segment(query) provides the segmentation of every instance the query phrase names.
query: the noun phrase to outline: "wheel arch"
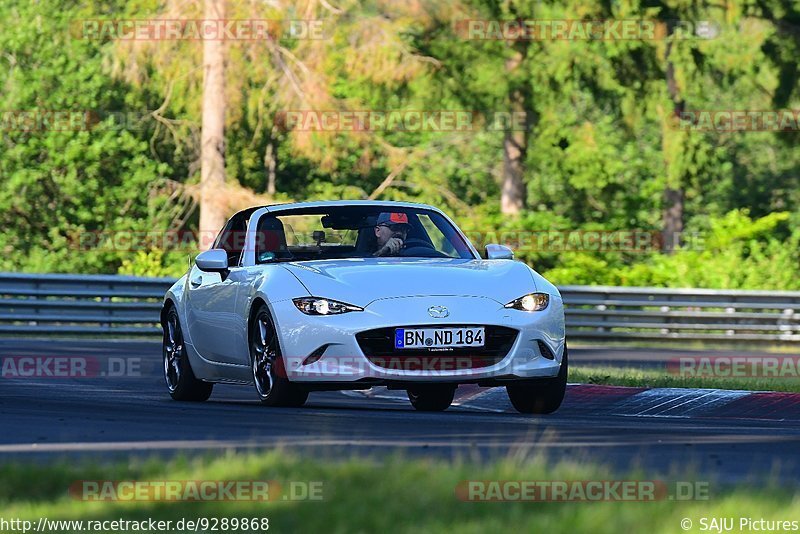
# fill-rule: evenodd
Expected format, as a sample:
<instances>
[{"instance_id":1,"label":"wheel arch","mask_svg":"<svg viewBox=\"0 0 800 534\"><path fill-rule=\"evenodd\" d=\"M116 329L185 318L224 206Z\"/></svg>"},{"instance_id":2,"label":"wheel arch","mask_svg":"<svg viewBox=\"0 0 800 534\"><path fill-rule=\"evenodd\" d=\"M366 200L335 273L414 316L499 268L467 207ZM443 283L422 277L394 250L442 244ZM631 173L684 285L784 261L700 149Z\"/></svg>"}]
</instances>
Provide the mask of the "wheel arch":
<instances>
[{"instance_id":1,"label":"wheel arch","mask_svg":"<svg viewBox=\"0 0 800 534\"><path fill-rule=\"evenodd\" d=\"M289 365L289 361L287 361L287 356L284 350L284 345L280 331L280 327L274 311L267 298L262 294L258 294L253 298L248 311L247 329L248 351L250 350L250 338L256 315L262 305L266 308L277 338L279 354L278 371L283 378L289 379L287 372Z\"/></svg>"},{"instance_id":2,"label":"wheel arch","mask_svg":"<svg viewBox=\"0 0 800 534\"><path fill-rule=\"evenodd\" d=\"M272 311L267 303L266 299L262 295L257 295L253 300L251 304L248 313L247 327L248 329L248 338L249 340L250 330L252 327L255 316L257 312L262 305L266 306L274 322L274 315Z\"/></svg>"},{"instance_id":3,"label":"wheel arch","mask_svg":"<svg viewBox=\"0 0 800 534\"><path fill-rule=\"evenodd\" d=\"M170 306L175 307L180 320L181 318L181 310L179 304L182 298L186 280L188 276L188 273L173 283L173 284L165 293L160 312L160 321L163 326L166 314L170 307Z\"/></svg>"},{"instance_id":4,"label":"wheel arch","mask_svg":"<svg viewBox=\"0 0 800 534\"><path fill-rule=\"evenodd\" d=\"M160 325L164 326L169 309L174 307L177 312L177 305L172 297L170 296L165 298L160 311Z\"/></svg>"}]
</instances>

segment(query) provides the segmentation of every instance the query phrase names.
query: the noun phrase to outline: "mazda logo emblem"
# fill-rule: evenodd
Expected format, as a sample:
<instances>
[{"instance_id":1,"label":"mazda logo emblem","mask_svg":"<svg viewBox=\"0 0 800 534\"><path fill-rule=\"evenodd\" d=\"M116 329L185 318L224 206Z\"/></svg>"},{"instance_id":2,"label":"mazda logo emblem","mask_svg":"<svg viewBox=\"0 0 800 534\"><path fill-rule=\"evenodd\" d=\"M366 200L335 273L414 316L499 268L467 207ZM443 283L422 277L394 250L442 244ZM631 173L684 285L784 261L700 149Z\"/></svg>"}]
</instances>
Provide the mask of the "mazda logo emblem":
<instances>
[{"instance_id":1,"label":"mazda logo emblem","mask_svg":"<svg viewBox=\"0 0 800 534\"><path fill-rule=\"evenodd\" d=\"M449 311L446 307L442 306L431 306L428 310L429 315L434 318L444 318L449 316Z\"/></svg>"}]
</instances>

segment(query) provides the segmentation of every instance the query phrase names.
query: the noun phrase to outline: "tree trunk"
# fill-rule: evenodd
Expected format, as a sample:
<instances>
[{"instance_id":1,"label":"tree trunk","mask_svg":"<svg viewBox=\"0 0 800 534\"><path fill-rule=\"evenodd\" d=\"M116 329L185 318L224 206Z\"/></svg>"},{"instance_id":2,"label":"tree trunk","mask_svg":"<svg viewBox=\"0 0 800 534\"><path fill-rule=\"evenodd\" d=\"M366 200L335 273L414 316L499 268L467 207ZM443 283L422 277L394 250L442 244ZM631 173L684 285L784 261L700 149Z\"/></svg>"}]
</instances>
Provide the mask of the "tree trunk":
<instances>
[{"instance_id":1,"label":"tree trunk","mask_svg":"<svg viewBox=\"0 0 800 534\"><path fill-rule=\"evenodd\" d=\"M511 89L509 96L510 110L514 117L525 119L511 121L504 134L503 151L503 167L501 193L501 213L508 215L516 216L525 208L527 192L524 180L524 169L527 147L528 137L527 130L518 128L517 125L522 124L527 128L528 122L528 104L525 91L519 87ZM525 48L516 53L506 64L506 71L509 78L514 78L514 72L523 61Z\"/></svg>"},{"instance_id":2,"label":"tree trunk","mask_svg":"<svg viewBox=\"0 0 800 534\"><path fill-rule=\"evenodd\" d=\"M671 253L676 247L680 245L680 239L683 228L684 194L683 189L674 189L666 187L664 193L663 225L662 234L662 250L667 253Z\"/></svg>"},{"instance_id":3,"label":"tree trunk","mask_svg":"<svg viewBox=\"0 0 800 534\"><path fill-rule=\"evenodd\" d=\"M269 196L274 196L276 192L276 166L275 143L274 139L270 139L265 151L264 162L267 172L267 184L266 191Z\"/></svg>"},{"instance_id":4,"label":"tree trunk","mask_svg":"<svg viewBox=\"0 0 800 534\"><path fill-rule=\"evenodd\" d=\"M677 136L685 135L684 132L675 130L673 125L685 109L685 102L681 97L675 76L675 67L670 58L672 46L671 40L666 46L665 56L666 66L665 74L668 93L672 104L672 116L663 122L662 137L664 141L662 145L665 159L665 185L663 197L662 220L662 251L670 255L680 243L681 234L683 230L684 206L684 198L683 181L680 176L672 176L675 172L673 158L682 156L673 149L672 144L676 142Z\"/></svg>"},{"instance_id":5,"label":"tree trunk","mask_svg":"<svg viewBox=\"0 0 800 534\"><path fill-rule=\"evenodd\" d=\"M200 241L201 251L210 248L214 237L224 224L227 217L223 195L223 189L225 181L225 159L224 126L226 102L224 92L225 88L224 41L212 39L203 40L203 61L204 75L201 147ZM205 0L205 19L225 20L225 0Z\"/></svg>"},{"instance_id":6,"label":"tree trunk","mask_svg":"<svg viewBox=\"0 0 800 534\"><path fill-rule=\"evenodd\" d=\"M503 148L504 154L503 177L501 193L501 213L511 215L518 215L525 206L526 198L526 186L523 179L527 140L527 134L523 131L509 131L505 132Z\"/></svg>"}]
</instances>

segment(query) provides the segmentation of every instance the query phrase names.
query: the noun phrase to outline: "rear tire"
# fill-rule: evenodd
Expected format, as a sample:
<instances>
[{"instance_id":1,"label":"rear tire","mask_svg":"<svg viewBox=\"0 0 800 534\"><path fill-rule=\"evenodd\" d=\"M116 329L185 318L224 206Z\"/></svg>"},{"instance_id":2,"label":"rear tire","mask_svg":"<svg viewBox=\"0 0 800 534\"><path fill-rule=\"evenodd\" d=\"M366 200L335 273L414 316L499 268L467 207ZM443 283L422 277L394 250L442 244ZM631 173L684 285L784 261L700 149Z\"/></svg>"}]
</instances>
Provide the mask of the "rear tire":
<instances>
[{"instance_id":1,"label":"rear tire","mask_svg":"<svg viewBox=\"0 0 800 534\"><path fill-rule=\"evenodd\" d=\"M174 306L169 306L163 325L163 342L162 347L164 376L169 393L174 400L198 402L206 401L211 395L214 384L205 382L196 378L191 367L187 353L177 311Z\"/></svg>"},{"instance_id":2,"label":"rear tire","mask_svg":"<svg viewBox=\"0 0 800 534\"><path fill-rule=\"evenodd\" d=\"M423 386L419 386L407 389L407 395L413 407L419 411L444 411L451 405L454 398L455 390L455 386L436 386L427 385Z\"/></svg>"},{"instance_id":3,"label":"rear tire","mask_svg":"<svg viewBox=\"0 0 800 534\"><path fill-rule=\"evenodd\" d=\"M516 411L527 414L549 414L555 412L561 405L565 395L568 373L568 352L565 344L563 357L558 375L553 378L529 380L506 386L509 398Z\"/></svg>"},{"instance_id":4,"label":"rear tire","mask_svg":"<svg viewBox=\"0 0 800 534\"><path fill-rule=\"evenodd\" d=\"M266 305L262 304L256 312L251 323L249 336L250 344L251 367L256 391L262 404L269 406L294 407L300 407L307 401L308 391L289 381L286 374L276 329L272 318Z\"/></svg>"}]
</instances>

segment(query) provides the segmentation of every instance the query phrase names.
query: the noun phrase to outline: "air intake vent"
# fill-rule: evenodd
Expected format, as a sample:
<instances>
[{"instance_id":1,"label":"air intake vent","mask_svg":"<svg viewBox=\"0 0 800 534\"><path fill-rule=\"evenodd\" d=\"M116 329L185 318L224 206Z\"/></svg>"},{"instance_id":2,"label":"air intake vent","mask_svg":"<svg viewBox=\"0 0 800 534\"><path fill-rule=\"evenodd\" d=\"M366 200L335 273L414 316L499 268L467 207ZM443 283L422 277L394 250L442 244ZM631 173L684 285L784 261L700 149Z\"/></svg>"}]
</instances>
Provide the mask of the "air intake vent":
<instances>
[{"instance_id":1,"label":"air intake vent","mask_svg":"<svg viewBox=\"0 0 800 534\"><path fill-rule=\"evenodd\" d=\"M547 359L554 360L554 354L546 343L541 340L536 340L540 351L541 356Z\"/></svg>"},{"instance_id":2,"label":"air intake vent","mask_svg":"<svg viewBox=\"0 0 800 534\"><path fill-rule=\"evenodd\" d=\"M308 356L303 361L302 365L308 365L314 363L320 359L329 346L331 344L324 344L313 352Z\"/></svg>"}]
</instances>

